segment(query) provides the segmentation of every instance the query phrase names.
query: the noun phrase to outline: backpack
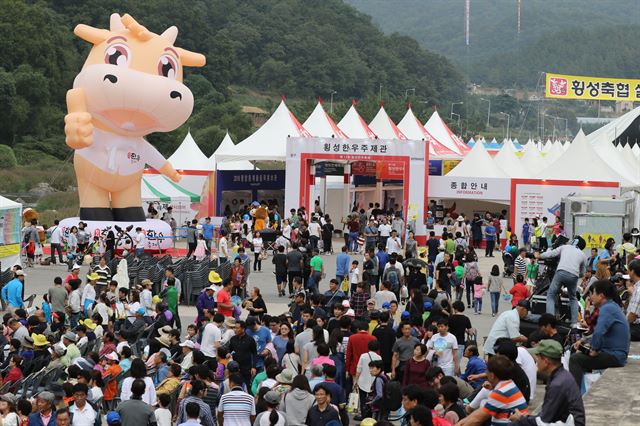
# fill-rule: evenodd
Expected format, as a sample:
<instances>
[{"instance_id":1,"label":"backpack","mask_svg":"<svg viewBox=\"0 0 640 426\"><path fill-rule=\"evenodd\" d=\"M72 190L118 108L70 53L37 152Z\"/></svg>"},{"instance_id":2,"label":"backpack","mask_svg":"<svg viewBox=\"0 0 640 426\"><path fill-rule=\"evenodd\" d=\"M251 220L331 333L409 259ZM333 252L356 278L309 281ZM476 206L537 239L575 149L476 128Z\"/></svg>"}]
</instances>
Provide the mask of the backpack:
<instances>
[{"instance_id":1,"label":"backpack","mask_svg":"<svg viewBox=\"0 0 640 426\"><path fill-rule=\"evenodd\" d=\"M383 276L383 281L388 281L391 285L391 291L396 292L398 291L400 286L399 271L395 266L390 266L386 271Z\"/></svg>"},{"instance_id":2,"label":"backpack","mask_svg":"<svg viewBox=\"0 0 640 426\"><path fill-rule=\"evenodd\" d=\"M382 404L384 409L387 413L398 410L402 404L402 384L398 381L393 381L385 380L383 392L383 399Z\"/></svg>"}]
</instances>

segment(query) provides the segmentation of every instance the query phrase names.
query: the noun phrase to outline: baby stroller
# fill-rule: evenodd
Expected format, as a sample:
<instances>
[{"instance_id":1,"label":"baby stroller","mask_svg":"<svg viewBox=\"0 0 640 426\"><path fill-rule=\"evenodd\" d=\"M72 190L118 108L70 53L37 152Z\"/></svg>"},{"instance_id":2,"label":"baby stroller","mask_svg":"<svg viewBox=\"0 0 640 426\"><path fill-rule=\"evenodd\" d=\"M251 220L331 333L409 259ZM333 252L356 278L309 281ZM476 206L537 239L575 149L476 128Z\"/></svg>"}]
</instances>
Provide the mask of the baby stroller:
<instances>
[{"instance_id":1,"label":"baby stroller","mask_svg":"<svg viewBox=\"0 0 640 426\"><path fill-rule=\"evenodd\" d=\"M513 255L509 252L505 251L502 253L503 267L503 277L509 277L513 276L514 270L514 260Z\"/></svg>"}]
</instances>

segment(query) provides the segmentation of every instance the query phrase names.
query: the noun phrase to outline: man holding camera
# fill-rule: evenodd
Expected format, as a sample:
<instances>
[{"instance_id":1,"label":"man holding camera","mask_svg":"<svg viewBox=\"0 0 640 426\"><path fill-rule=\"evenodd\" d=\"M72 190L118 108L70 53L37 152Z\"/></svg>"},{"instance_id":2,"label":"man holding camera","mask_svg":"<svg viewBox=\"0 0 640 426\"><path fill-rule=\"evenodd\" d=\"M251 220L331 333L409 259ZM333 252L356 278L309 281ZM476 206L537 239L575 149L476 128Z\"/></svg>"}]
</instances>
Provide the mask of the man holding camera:
<instances>
[{"instance_id":1,"label":"man holding camera","mask_svg":"<svg viewBox=\"0 0 640 426\"><path fill-rule=\"evenodd\" d=\"M581 237L577 237L573 244L566 244L540 254L537 258L544 259L559 257L559 263L547 293L546 304L546 312L555 316L556 295L561 291L562 287L566 287L569 299L570 299L571 324L576 324L578 321L578 303L576 295L578 280L585 272L587 263L587 258L582 251L586 245L585 241Z\"/></svg>"},{"instance_id":2,"label":"man holding camera","mask_svg":"<svg viewBox=\"0 0 640 426\"><path fill-rule=\"evenodd\" d=\"M569 369L579 387L581 387L583 377L585 372L610 368L623 367L626 363L630 345L630 335L628 323L619 305L612 300L617 292L615 286L610 280L600 280L593 284L590 298L593 305L599 308L598 320L591 338L590 347L583 344L577 344L578 352L571 355L569 362Z\"/></svg>"}]
</instances>

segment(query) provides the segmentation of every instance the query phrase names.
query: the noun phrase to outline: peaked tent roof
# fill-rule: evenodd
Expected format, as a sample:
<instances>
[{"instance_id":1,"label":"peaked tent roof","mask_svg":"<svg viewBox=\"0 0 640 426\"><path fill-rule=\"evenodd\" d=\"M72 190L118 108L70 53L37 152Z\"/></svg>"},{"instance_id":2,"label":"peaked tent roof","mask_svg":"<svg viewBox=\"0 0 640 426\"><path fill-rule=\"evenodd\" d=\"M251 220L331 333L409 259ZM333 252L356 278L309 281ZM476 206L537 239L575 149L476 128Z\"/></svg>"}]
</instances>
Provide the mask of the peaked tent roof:
<instances>
[{"instance_id":1,"label":"peaked tent roof","mask_svg":"<svg viewBox=\"0 0 640 426\"><path fill-rule=\"evenodd\" d=\"M176 170L186 170L209 171L213 170L212 166L207 156L200 149L190 133L189 131L188 133L183 141L173 154L170 156L168 160Z\"/></svg>"},{"instance_id":2,"label":"peaked tent roof","mask_svg":"<svg viewBox=\"0 0 640 426\"><path fill-rule=\"evenodd\" d=\"M444 122L437 111L434 112L424 126L427 132L442 145L458 154L463 155L470 151L470 148L453 133Z\"/></svg>"},{"instance_id":3,"label":"peaked tent roof","mask_svg":"<svg viewBox=\"0 0 640 426\"><path fill-rule=\"evenodd\" d=\"M633 153L636 157L639 157L640 155L640 146L636 144L631 149Z\"/></svg>"},{"instance_id":4,"label":"peaked tent roof","mask_svg":"<svg viewBox=\"0 0 640 426\"><path fill-rule=\"evenodd\" d=\"M340 121L339 120L338 126L349 138L360 139L376 139L377 137L357 111L354 103Z\"/></svg>"},{"instance_id":5,"label":"peaked tent roof","mask_svg":"<svg viewBox=\"0 0 640 426\"><path fill-rule=\"evenodd\" d=\"M590 143L588 143L585 134L580 130L568 149L559 159L537 174L537 178L546 179L575 180L598 181L620 182L621 186L631 186L633 183L622 176L602 160Z\"/></svg>"},{"instance_id":6,"label":"peaked tent roof","mask_svg":"<svg viewBox=\"0 0 640 426\"><path fill-rule=\"evenodd\" d=\"M269 119L257 130L251 135L233 147L216 153L216 161L231 161L238 160L267 161L271 160L276 161L284 161L286 157L286 145L289 136L294 137L312 137L288 108L283 100Z\"/></svg>"},{"instance_id":7,"label":"peaked tent roof","mask_svg":"<svg viewBox=\"0 0 640 426\"><path fill-rule=\"evenodd\" d=\"M398 124L398 128L410 139L419 140L424 140L429 142L429 151L430 157L438 158L447 157L455 157L459 158L460 154L447 148L439 142L424 128L419 120L415 115L410 106L402 119Z\"/></svg>"},{"instance_id":8,"label":"peaked tent roof","mask_svg":"<svg viewBox=\"0 0 640 426\"><path fill-rule=\"evenodd\" d=\"M0 209L18 208L22 208L22 204L0 195Z\"/></svg>"},{"instance_id":9,"label":"peaked tent roof","mask_svg":"<svg viewBox=\"0 0 640 426\"><path fill-rule=\"evenodd\" d=\"M254 170L254 165L250 161L246 160L232 161L219 162L218 161L216 165L216 153L223 151L233 149L235 146L228 132L225 135L225 136L220 144L214 153L208 160L213 164L215 170Z\"/></svg>"},{"instance_id":10,"label":"peaked tent roof","mask_svg":"<svg viewBox=\"0 0 640 426\"><path fill-rule=\"evenodd\" d=\"M510 178L526 178L531 177L531 173L524 163L521 163L516 153L517 151L514 146L512 140L508 139L498 153L493 158L496 165Z\"/></svg>"},{"instance_id":11,"label":"peaked tent roof","mask_svg":"<svg viewBox=\"0 0 640 426\"><path fill-rule=\"evenodd\" d=\"M628 139L632 144L634 139L637 142L639 141L634 137L637 133L637 126L632 126L636 120L640 120L640 107L637 107L632 110L594 131L587 136L587 140L592 143L606 142L611 143L615 141L618 138L623 141L628 140L625 136L631 133L631 137Z\"/></svg>"},{"instance_id":12,"label":"peaked tent roof","mask_svg":"<svg viewBox=\"0 0 640 426\"><path fill-rule=\"evenodd\" d=\"M508 176L496 164L494 160L488 153L483 144L477 143L466 155L461 162L448 173L447 176L498 178L507 178Z\"/></svg>"},{"instance_id":13,"label":"peaked tent roof","mask_svg":"<svg viewBox=\"0 0 640 426\"><path fill-rule=\"evenodd\" d=\"M548 164L542 156L534 141L526 144L524 148L522 157L520 157L520 161L528 168L532 175L536 175L548 166Z\"/></svg>"},{"instance_id":14,"label":"peaked tent roof","mask_svg":"<svg viewBox=\"0 0 640 426\"><path fill-rule=\"evenodd\" d=\"M560 158L565 151L561 146L558 142L558 144L554 143L546 154L545 159L548 164L552 163L559 158Z\"/></svg>"},{"instance_id":15,"label":"peaked tent roof","mask_svg":"<svg viewBox=\"0 0 640 426\"><path fill-rule=\"evenodd\" d=\"M640 169L635 162L627 162L622 153L610 142L606 142L602 143L599 143L595 145L591 145L604 162L628 180L636 184L638 184L640 180Z\"/></svg>"},{"instance_id":16,"label":"peaked tent roof","mask_svg":"<svg viewBox=\"0 0 640 426\"><path fill-rule=\"evenodd\" d=\"M401 131L391 119L386 112L382 104L377 114L369 124L369 128L381 139L385 139L408 140L407 136Z\"/></svg>"},{"instance_id":17,"label":"peaked tent roof","mask_svg":"<svg viewBox=\"0 0 640 426\"><path fill-rule=\"evenodd\" d=\"M341 139L347 139L348 137L337 125L324 109L321 102L319 101L311 114L303 124L303 127L312 134L317 137L333 137Z\"/></svg>"}]
</instances>

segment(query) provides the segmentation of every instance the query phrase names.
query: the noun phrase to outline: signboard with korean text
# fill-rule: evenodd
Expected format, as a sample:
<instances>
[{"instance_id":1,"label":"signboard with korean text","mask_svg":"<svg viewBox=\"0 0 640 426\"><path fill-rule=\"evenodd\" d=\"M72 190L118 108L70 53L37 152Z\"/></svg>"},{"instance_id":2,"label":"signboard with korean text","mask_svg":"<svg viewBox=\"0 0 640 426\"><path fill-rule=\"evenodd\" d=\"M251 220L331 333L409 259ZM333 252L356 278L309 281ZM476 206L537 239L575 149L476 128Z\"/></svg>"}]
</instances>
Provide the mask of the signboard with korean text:
<instances>
[{"instance_id":1,"label":"signboard with korean text","mask_svg":"<svg viewBox=\"0 0 640 426\"><path fill-rule=\"evenodd\" d=\"M316 174L315 172L316 177L333 176L342 176L344 173L344 168L343 164L339 163L331 162L316 162L315 165Z\"/></svg>"},{"instance_id":2,"label":"signboard with korean text","mask_svg":"<svg viewBox=\"0 0 640 426\"><path fill-rule=\"evenodd\" d=\"M376 176L376 163L369 161L356 161L351 164L351 174L355 176Z\"/></svg>"},{"instance_id":3,"label":"signboard with korean text","mask_svg":"<svg viewBox=\"0 0 640 426\"><path fill-rule=\"evenodd\" d=\"M506 178L480 178L464 177L442 176L429 176L429 197L432 199L441 199L445 198L452 199L471 199L494 200L509 200L510 179Z\"/></svg>"},{"instance_id":4,"label":"signboard with korean text","mask_svg":"<svg viewBox=\"0 0 640 426\"><path fill-rule=\"evenodd\" d=\"M318 161L350 161L351 175L363 171L360 165L353 166L357 162L372 162L374 177L377 171L376 162L382 162L388 170L381 171L382 179L397 179L403 182L402 210L407 211L410 203L421 205L416 222L416 236L418 240L426 241L426 230L424 226L428 179L428 145L424 141L412 140L400 142L389 140L350 139L338 141L330 138L289 138L287 146L285 201L285 211L302 206L312 207L311 190L313 179L311 164ZM372 166L364 166L364 172Z\"/></svg>"},{"instance_id":5,"label":"signboard with korean text","mask_svg":"<svg viewBox=\"0 0 640 426\"><path fill-rule=\"evenodd\" d=\"M562 180L518 179L511 179L510 221L513 229L521 240L524 218L547 217L551 223L555 223L554 216L559 216L562 198L574 195L603 196L609 197L613 196L620 197L619 182L594 182Z\"/></svg>"},{"instance_id":6,"label":"signboard with korean text","mask_svg":"<svg viewBox=\"0 0 640 426\"><path fill-rule=\"evenodd\" d=\"M546 73L545 97L549 98L564 99L603 100L626 101L640 101L640 80L615 78L590 77L566 75Z\"/></svg>"},{"instance_id":7,"label":"signboard with korean text","mask_svg":"<svg viewBox=\"0 0 640 426\"><path fill-rule=\"evenodd\" d=\"M375 163L376 167L376 177L381 180L401 180L404 175L404 163L397 161L380 161Z\"/></svg>"}]
</instances>

